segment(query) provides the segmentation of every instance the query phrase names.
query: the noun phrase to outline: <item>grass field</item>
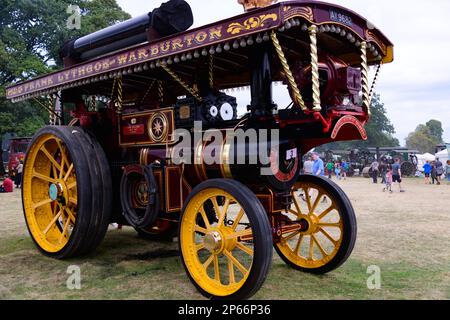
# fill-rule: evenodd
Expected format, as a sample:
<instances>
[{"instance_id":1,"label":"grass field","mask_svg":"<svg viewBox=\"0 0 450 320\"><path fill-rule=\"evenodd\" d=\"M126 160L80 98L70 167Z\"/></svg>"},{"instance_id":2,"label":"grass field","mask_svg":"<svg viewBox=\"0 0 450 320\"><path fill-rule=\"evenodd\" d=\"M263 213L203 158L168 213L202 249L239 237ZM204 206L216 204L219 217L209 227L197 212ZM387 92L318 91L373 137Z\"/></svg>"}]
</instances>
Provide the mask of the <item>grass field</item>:
<instances>
[{"instance_id":1,"label":"grass field","mask_svg":"<svg viewBox=\"0 0 450 320\"><path fill-rule=\"evenodd\" d=\"M357 213L358 223L358 237L354 252L346 264L332 273L322 276L314 276L301 273L287 267L275 253L270 273L262 289L255 295L256 299L450 299L450 185L435 186L423 185L422 180L412 179L406 181L406 193L385 194L381 190L383 186L371 184L367 179L355 178L339 183L350 197ZM177 243L160 243L150 242L137 238L135 231L128 228L121 230L111 229L102 245L92 256L68 261L57 261L44 257L38 252L27 233L21 207L20 194L17 190L14 194L0 194L0 299L201 299L185 273L177 249ZM81 290L68 290L66 284L68 277L67 268L72 265L80 266L81 273ZM375 265L381 269L381 288L376 290L367 289L367 267Z\"/></svg>"}]
</instances>

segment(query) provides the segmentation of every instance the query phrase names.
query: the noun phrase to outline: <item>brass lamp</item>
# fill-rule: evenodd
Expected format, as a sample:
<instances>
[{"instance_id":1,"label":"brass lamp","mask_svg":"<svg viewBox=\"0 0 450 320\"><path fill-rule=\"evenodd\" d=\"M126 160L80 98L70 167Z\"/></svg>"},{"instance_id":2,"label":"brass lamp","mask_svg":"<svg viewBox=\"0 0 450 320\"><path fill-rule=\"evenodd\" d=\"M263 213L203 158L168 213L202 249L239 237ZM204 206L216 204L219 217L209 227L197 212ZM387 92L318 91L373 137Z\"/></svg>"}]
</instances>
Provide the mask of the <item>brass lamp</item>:
<instances>
[{"instance_id":1,"label":"brass lamp","mask_svg":"<svg viewBox=\"0 0 450 320\"><path fill-rule=\"evenodd\" d=\"M244 6L245 11L249 11L255 9L269 6L277 2L279 0L238 0L238 3Z\"/></svg>"}]
</instances>

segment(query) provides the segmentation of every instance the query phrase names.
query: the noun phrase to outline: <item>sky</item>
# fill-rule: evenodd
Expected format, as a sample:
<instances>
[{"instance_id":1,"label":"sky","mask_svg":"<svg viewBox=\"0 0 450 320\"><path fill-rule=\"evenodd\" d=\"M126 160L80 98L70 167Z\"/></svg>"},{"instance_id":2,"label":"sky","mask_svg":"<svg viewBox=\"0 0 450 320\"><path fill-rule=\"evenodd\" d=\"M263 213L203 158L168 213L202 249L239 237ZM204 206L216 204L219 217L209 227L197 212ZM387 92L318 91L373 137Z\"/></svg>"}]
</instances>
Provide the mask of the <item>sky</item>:
<instances>
[{"instance_id":1,"label":"sky","mask_svg":"<svg viewBox=\"0 0 450 320\"><path fill-rule=\"evenodd\" d=\"M375 1L365 0L330 0L326 2L337 4L348 8L358 13L367 19L383 32L395 44L394 53L394 63L383 66L376 90L381 96L382 101L385 105L389 119L394 124L396 131L395 135L403 146L408 134L413 131L420 124L435 118L443 123L445 141L450 143L450 57L450 25L449 21L450 1L446 0L434 0L430 2L415 0L379 0ZM194 14L194 28L243 13L243 7L234 0L188 0ZM136 0L117 0L123 10L134 16L144 14L166 1L158 0L148 1ZM286 91L275 87L274 100L280 107L288 105L290 100ZM232 95L237 95L240 106L246 107L249 93L239 92Z\"/></svg>"}]
</instances>

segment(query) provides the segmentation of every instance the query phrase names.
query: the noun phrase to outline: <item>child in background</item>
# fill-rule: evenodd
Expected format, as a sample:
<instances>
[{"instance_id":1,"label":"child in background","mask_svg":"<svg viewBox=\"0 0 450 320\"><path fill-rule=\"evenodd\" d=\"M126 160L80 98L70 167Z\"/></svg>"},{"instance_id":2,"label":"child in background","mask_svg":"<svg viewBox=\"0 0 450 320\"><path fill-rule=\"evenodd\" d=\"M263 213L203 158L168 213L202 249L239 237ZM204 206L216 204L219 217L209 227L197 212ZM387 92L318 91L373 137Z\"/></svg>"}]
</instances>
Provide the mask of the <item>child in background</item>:
<instances>
[{"instance_id":1,"label":"child in background","mask_svg":"<svg viewBox=\"0 0 450 320\"><path fill-rule=\"evenodd\" d=\"M387 167L386 176L386 184L384 188L383 187L383 192L388 191L391 193L394 191L392 191L393 175L392 168L390 165Z\"/></svg>"},{"instance_id":2,"label":"child in background","mask_svg":"<svg viewBox=\"0 0 450 320\"><path fill-rule=\"evenodd\" d=\"M335 174L338 180L341 180L341 166L337 161L335 164Z\"/></svg>"}]
</instances>

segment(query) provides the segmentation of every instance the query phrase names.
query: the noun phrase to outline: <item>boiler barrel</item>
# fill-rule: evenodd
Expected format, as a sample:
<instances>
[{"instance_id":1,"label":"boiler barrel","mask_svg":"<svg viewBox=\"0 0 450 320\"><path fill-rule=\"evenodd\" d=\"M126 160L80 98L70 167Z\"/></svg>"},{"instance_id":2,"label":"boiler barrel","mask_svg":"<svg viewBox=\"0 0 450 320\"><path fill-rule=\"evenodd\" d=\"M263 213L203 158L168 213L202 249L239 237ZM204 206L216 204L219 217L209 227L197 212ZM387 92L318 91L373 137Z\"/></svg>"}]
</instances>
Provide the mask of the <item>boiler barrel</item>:
<instances>
[{"instance_id":1,"label":"boiler barrel","mask_svg":"<svg viewBox=\"0 0 450 320\"><path fill-rule=\"evenodd\" d=\"M170 0L151 12L98 31L67 43L62 49L60 54L61 59L70 58L76 62L85 61L95 57L161 37L163 37L187 30L193 23L193 16L191 8L187 2L183 0ZM149 30L153 30L155 32L149 33ZM151 34L153 38L149 38Z\"/></svg>"},{"instance_id":2,"label":"boiler barrel","mask_svg":"<svg viewBox=\"0 0 450 320\"><path fill-rule=\"evenodd\" d=\"M74 47L75 52L80 53L84 52L122 40L135 36L140 36L134 41L146 42L146 30L150 27L152 13L147 14L143 15L126 21L109 27L98 31L75 40Z\"/></svg>"}]
</instances>

